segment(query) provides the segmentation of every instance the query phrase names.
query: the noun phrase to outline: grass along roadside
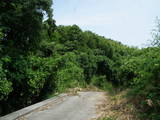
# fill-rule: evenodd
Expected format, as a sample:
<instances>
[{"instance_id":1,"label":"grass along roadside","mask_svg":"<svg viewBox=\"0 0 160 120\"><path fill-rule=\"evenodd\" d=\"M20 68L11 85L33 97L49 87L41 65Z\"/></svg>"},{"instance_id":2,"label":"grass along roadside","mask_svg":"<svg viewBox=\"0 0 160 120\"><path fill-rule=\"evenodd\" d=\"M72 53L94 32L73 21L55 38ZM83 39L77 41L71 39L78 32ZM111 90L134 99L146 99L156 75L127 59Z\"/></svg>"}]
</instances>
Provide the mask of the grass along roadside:
<instances>
[{"instance_id":1,"label":"grass along roadside","mask_svg":"<svg viewBox=\"0 0 160 120\"><path fill-rule=\"evenodd\" d=\"M119 92L116 94L112 94L106 93L105 97L106 98L102 100L101 104L98 104L97 107L97 113L99 117L95 120L139 120L138 118L136 109L133 104L132 105L130 101L129 103L129 100L125 97L128 91L126 90Z\"/></svg>"}]
</instances>

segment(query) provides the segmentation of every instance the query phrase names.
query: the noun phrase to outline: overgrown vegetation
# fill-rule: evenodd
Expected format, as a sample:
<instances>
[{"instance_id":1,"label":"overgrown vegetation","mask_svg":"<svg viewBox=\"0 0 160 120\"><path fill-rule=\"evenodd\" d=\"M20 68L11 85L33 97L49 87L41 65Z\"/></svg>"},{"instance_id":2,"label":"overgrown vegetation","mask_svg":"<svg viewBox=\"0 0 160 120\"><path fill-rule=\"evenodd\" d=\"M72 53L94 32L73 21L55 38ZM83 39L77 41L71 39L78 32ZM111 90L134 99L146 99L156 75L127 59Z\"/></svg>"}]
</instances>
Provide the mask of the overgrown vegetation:
<instances>
[{"instance_id":1,"label":"overgrown vegetation","mask_svg":"<svg viewBox=\"0 0 160 120\"><path fill-rule=\"evenodd\" d=\"M93 85L105 90L111 89L112 86L123 89L128 88L132 89L129 93L141 114L143 119L154 120L160 120L160 50L159 45L160 41L159 30L160 28L158 23L158 29L154 35L154 45L155 46L141 49L135 48L131 48L113 40L103 37L89 31L82 31L77 25L67 26L56 26L55 22L52 18L51 0L1 0L0 3L0 75L0 114L3 115L16 110L22 108L39 101L45 98L48 94L65 91L67 88L78 87L84 87L87 85ZM44 21L44 16L47 16L47 20Z\"/></svg>"},{"instance_id":2,"label":"overgrown vegetation","mask_svg":"<svg viewBox=\"0 0 160 120\"><path fill-rule=\"evenodd\" d=\"M138 114L139 112L131 101L131 100L127 98L129 97L126 97L127 94L129 89L124 89L126 90L119 91L113 92L115 93L106 92L105 97L100 104L97 105L97 110L98 118L92 120L140 120L139 118L139 114Z\"/></svg>"}]
</instances>

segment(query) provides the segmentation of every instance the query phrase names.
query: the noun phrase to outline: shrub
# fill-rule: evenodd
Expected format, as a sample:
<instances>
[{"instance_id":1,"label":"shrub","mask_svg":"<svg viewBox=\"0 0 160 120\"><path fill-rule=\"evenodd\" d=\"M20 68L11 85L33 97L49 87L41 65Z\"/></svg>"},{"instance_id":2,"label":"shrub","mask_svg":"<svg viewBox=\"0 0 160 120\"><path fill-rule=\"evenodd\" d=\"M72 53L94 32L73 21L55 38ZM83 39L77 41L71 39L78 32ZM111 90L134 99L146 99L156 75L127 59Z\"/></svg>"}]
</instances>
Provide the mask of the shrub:
<instances>
[{"instance_id":1,"label":"shrub","mask_svg":"<svg viewBox=\"0 0 160 120\"><path fill-rule=\"evenodd\" d=\"M84 80L83 69L79 67L73 63L72 62L68 62L68 64L67 62L64 68L57 71L57 81L56 86L57 84L57 90L61 92L68 88L77 87L84 86Z\"/></svg>"},{"instance_id":2,"label":"shrub","mask_svg":"<svg viewBox=\"0 0 160 120\"><path fill-rule=\"evenodd\" d=\"M10 92L12 92L13 88L12 90L12 82L8 80L6 74L7 70L3 69L3 64L4 63L0 62L0 100L3 100L7 98Z\"/></svg>"}]
</instances>

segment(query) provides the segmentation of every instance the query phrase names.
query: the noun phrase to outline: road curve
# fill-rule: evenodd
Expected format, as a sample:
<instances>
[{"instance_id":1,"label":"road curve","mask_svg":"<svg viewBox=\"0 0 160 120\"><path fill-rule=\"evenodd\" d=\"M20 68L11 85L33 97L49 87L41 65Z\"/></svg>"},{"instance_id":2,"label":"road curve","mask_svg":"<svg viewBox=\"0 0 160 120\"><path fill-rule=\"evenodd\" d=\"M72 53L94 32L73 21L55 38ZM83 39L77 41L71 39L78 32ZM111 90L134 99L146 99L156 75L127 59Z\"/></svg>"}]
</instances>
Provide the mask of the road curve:
<instances>
[{"instance_id":1,"label":"road curve","mask_svg":"<svg viewBox=\"0 0 160 120\"><path fill-rule=\"evenodd\" d=\"M78 95L72 96L68 96L64 98L60 101L56 103L52 104L51 104L33 112L23 117L18 119L19 120L89 120L93 118L96 118L96 105L99 104L104 97L104 93L102 92L79 92Z\"/></svg>"}]
</instances>

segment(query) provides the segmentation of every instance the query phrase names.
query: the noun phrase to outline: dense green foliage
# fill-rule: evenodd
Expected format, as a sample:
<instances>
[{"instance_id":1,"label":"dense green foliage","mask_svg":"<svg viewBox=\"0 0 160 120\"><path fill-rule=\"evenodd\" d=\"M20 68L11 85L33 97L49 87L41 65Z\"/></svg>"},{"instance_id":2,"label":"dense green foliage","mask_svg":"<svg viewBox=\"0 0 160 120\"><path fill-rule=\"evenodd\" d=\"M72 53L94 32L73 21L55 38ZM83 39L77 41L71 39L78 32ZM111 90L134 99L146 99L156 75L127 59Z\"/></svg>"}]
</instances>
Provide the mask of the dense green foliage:
<instances>
[{"instance_id":1,"label":"dense green foliage","mask_svg":"<svg viewBox=\"0 0 160 120\"><path fill-rule=\"evenodd\" d=\"M137 101L136 103L138 107L138 109L140 109L143 114L142 113L142 118L147 118L151 120L159 120L160 118L160 114L159 116L160 110L160 96L159 98L160 92L159 90L160 88L160 48L156 47L154 48L148 48L140 50L137 54L136 52L135 55L129 59L129 65L126 66L125 70L130 72L132 75L132 76L129 80L130 86L132 89L130 93L133 97L134 100Z\"/></svg>"},{"instance_id":2,"label":"dense green foliage","mask_svg":"<svg viewBox=\"0 0 160 120\"><path fill-rule=\"evenodd\" d=\"M41 90L44 86L49 75L45 61L45 59L37 54L39 50L42 45L43 38L43 34L40 33L45 29L43 28L44 24L43 19L46 14L47 18L46 24L51 25L46 29L49 37L49 32L53 32L50 27L55 28L54 27L54 20L52 20L52 11L51 7L52 3L51 0L38 0L40 1L34 0L1 0L0 3L0 61L0 114L4 114L23 107L37 101L38 97L41 93Z\"/></svg>"},{"instance_id":3,"label":"dense green foliage","mask_svg":"<svg viewBox=\"0 0 160 120\"><path fill-rule=\"evenodd\" d=\"M130 94L137 105L139 110L144 113L142 117L152 120L159 120L160 106L160 56L159 39L160 37L159 32L160 26L158 23L158 29L154 34L154 39L153 43L155 47L145 48L143 49L131 48L120 43L98 35L89 31L82 31L77 25L67 26L56 26L55 22L52 18L51 0L6 0L1 0L0 3L0 75L0 114L6 114L44 99L49 94L53 94L59 92L64 92L67 88L78 87L84 87L87 85L93 85L105 90L110 89L112 86L124 89L129 88L131 89ZM47 20L44 21L44 16L47 16Z\"/></svg>"}]
</instances>

